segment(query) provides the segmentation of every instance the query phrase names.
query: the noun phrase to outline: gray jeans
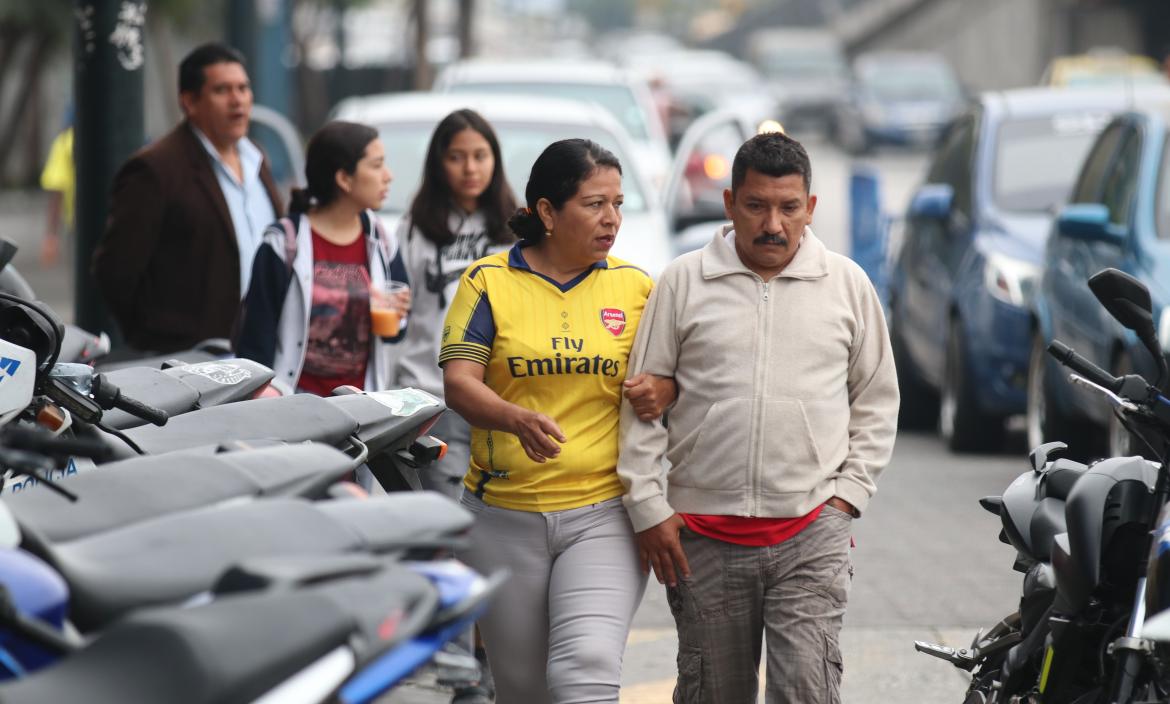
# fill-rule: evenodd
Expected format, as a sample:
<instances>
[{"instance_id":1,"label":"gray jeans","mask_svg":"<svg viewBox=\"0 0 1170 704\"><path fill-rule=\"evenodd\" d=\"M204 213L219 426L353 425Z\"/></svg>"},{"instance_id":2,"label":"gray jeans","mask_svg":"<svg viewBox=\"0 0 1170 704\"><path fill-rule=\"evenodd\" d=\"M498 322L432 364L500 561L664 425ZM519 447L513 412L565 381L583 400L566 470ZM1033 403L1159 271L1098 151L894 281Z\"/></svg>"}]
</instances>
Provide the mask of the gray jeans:
<instances>
[{"instance_id":1,"label":"gray jeans","mask_svg":"<svg viewBox=\"0 0 1170 704\"><path fill-rule=\"evenodd\" d=\"M850 556L851 515L826 505L814 522L792 538L770 547L739 546L682 530L681 538L692 576L666 591L679 634L678 675L673 701L677 704L753 704L757 701L761 640L766 641L767 660L765 701L769 704L840 704L840 681L844 669L838 641L852 575Z\"/></svg>"},{"instance_id":2,"label":"gray jeans","mask_svg":"<svg viewBox=\"0 0 1170 704\"><path fill-rule=\"evenodd\" d=\"M463 494L462 505L477 515L470 548L457 556L480 572L489 573L506 566L512 575L479 622L495 684L497 704L551 704L618 703L622 659L630 625L645 589L646 577L640 569L632 526L619 498L575 509L544 513L511 510L488 505L468 491Z\"/></svg>"}]
</instances>

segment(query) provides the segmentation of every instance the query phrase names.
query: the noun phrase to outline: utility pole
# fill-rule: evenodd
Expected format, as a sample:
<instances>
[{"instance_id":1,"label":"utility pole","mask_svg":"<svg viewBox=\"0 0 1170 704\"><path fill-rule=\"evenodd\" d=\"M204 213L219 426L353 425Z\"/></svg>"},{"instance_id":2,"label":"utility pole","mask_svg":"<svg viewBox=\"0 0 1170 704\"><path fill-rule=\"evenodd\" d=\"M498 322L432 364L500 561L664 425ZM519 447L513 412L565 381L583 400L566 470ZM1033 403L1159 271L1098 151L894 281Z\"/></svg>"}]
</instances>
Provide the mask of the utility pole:
<instances>
[{"instance_id":1,"label":"utility pole","mask_svg":"<svg viewBox=\"0 0 1170 704\"><path fill-rule=\"evenodd\" d=\"M293 96L291 72L284 62L292 40L291 20L293 0L234 0L227 3L227 42L244 55L248 63L247 69L252 86L256 104L267 106L286 117L291 117L293 110ZM277 136L266 129L255 130L253 137L264 149L276 175L288 173L291 167L284 149Z\"/></svg>"},{"instance_id":2,"label":"utility pole","mask_svg":"<svg viewBox=\"0 0 1170 704\"><path fill-rule=\"evenodd\" d=\"M76 27L74 52L75 62L74 78L76 114L74 155L77 181L76 214L77 244L74 265L75 284L74 319L79 326L94 332L107 331L116 344L121 340L90 272L92 254L104 231L114 176L120 166L144 141L144 93L143 70L145 62L144 29L147 6L145 0L78 0L74 6Z\"/></svg>"},{"instance_id":3,"label":"utility pole","mask_svg":"<svg viewBox=\"0 0 1170 704\"><path fill-rule=\"evenodd\" d=\"M413 13L415 20L416 32L414 78L414 90L428 90L431 86L432 78L426 49L429 36L429 31L427 19L427 0L413 0Z\"/></svg>"},{"instance_id":4,"label":"utility pole","mask_svg":"<svg viewBox=\"0 0 1170 704\"><path fill-rule=\"evenodd\" d=\"M474 52L474 35L473 31L474 19L473 20L475 5L474 0L459 0L459 29L460 57L464 59L470 58Z\"/></svg>"}]
</instances>

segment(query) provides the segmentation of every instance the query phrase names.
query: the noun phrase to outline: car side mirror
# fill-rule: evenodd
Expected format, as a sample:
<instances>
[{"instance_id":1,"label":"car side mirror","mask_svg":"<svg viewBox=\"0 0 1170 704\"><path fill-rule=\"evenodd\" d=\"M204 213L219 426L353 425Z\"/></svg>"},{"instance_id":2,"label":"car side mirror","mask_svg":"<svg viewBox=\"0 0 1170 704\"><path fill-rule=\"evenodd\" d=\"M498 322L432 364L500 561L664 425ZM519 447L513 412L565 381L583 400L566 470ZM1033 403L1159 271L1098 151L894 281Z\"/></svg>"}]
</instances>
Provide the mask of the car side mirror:
<instances>
[{"instance_id":1,"label":"car side mirror","mask_svg":"<svg viewBox=\"0 0 1170 704\"><path fill-rule=\"evenodd\" d=\"M909 209L909 217L914 218L944 220L950 216L952 210L954 197L954 188L948 184L935 183L922 186L913 196Z\"/></svg>"},{"instance_id":2,"label":"car side mirror","mask_svg":"<svg viewBox=\"0 0 1170 704\"><path fill-rule=\"evenodd\" d=\"M1133 331L1155 358L1162 376L1166 370L1166 364L1157 336L1153 317L1151 296L1148 289L1138 280L1125 272L1112 268L1107 268L1090 277L1088 283L1090 289L1098 300L1115 319L1128 329Z\"/></svg>"},{"instance_id":3,"label":"car side mirror","mask_svg":"<svg viewBox=\"0 0 1170 704\"><path fill-rule=\"evenodd\" d=\"M1119 244L1124 240L1124 232L1110 223L1110 214L1107 206L1097 203L1078 203L1067 205L1061 209L1057 221L1058 233L1071 238L1091 242L1105 242Z\"/></svg>"}]
</instances>

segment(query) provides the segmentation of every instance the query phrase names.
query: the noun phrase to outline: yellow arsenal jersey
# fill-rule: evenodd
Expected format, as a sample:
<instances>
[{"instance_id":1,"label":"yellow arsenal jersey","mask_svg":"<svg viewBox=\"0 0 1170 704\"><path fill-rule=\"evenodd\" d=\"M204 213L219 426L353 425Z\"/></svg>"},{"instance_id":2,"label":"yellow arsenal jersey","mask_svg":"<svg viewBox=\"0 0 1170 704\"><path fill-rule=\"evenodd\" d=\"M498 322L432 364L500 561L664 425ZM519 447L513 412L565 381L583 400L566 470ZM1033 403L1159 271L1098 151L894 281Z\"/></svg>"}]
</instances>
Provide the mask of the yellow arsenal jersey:
<instances>
[{"instance_id":1,"label":"yellow arsenal jersey","mask_svg":"<svg viewBox=\"0 0 1170 704\"><path fill-rule=\"evenodd\" d=\"M552 417L568 439L558 457L539 464L529 459L514 434L473 428L470 467L463 484L487 503L509 509L546 512L580 507L622 495L624 489L617 476L619 408L630 348L653 281L643 270L611 256L564 285L531 270L524 259L521 243L510 250L481 259L469 267L462 278L444 325L439 363L461 358L485 365L485 383L505 400Z\"/></svg>"}]
</instances>

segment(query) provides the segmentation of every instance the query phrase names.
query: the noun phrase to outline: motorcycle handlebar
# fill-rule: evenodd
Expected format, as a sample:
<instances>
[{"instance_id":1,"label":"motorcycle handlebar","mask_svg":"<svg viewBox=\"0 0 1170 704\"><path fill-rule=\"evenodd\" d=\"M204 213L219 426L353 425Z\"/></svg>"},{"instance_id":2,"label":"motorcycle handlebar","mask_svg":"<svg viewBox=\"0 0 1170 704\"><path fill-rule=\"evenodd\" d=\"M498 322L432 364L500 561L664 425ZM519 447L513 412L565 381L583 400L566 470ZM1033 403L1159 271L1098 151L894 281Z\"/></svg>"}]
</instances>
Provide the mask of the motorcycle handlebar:
<instances>
[{"instance_id":1,"label":"motorcycle handlebar","mask_svg":"<svg viewBox=\"0 0 1170 704\"><path fill-rule=\"evenodd\" d=\"M115 407L128 413L158 426L162 426L166 424L169 418L169 414L165 411L146 404L129 397L119 394L114 403Z\"/></svg>"},{"instance_id":2,"label":"motorcycle handlebar","mask_svg":"<svg viewBox=\"0 0 1170 704\"><path fill-rule=\"evenodd\" d=\"M94 378L93 393L94 397L103 408L116 408L158 426L162 426L166 424L169 418L169 413L122 394L119 388L103 375L95 373Z\"/></svg>"},{"instance_id":3,"label":"motorcycle handlebar","mask_svg":"<svg viewBox=\"0 0 1170 704\"><path fill-rule=\"evenodd\" d=\"M1060 363L1076 372L1090 381L1116 393L1120 388L1122 380L1108 373L1077 353L1072 349L1058 340L1054 340L1047 348L1048 353Z\"/></svg>"}]
</instances>

